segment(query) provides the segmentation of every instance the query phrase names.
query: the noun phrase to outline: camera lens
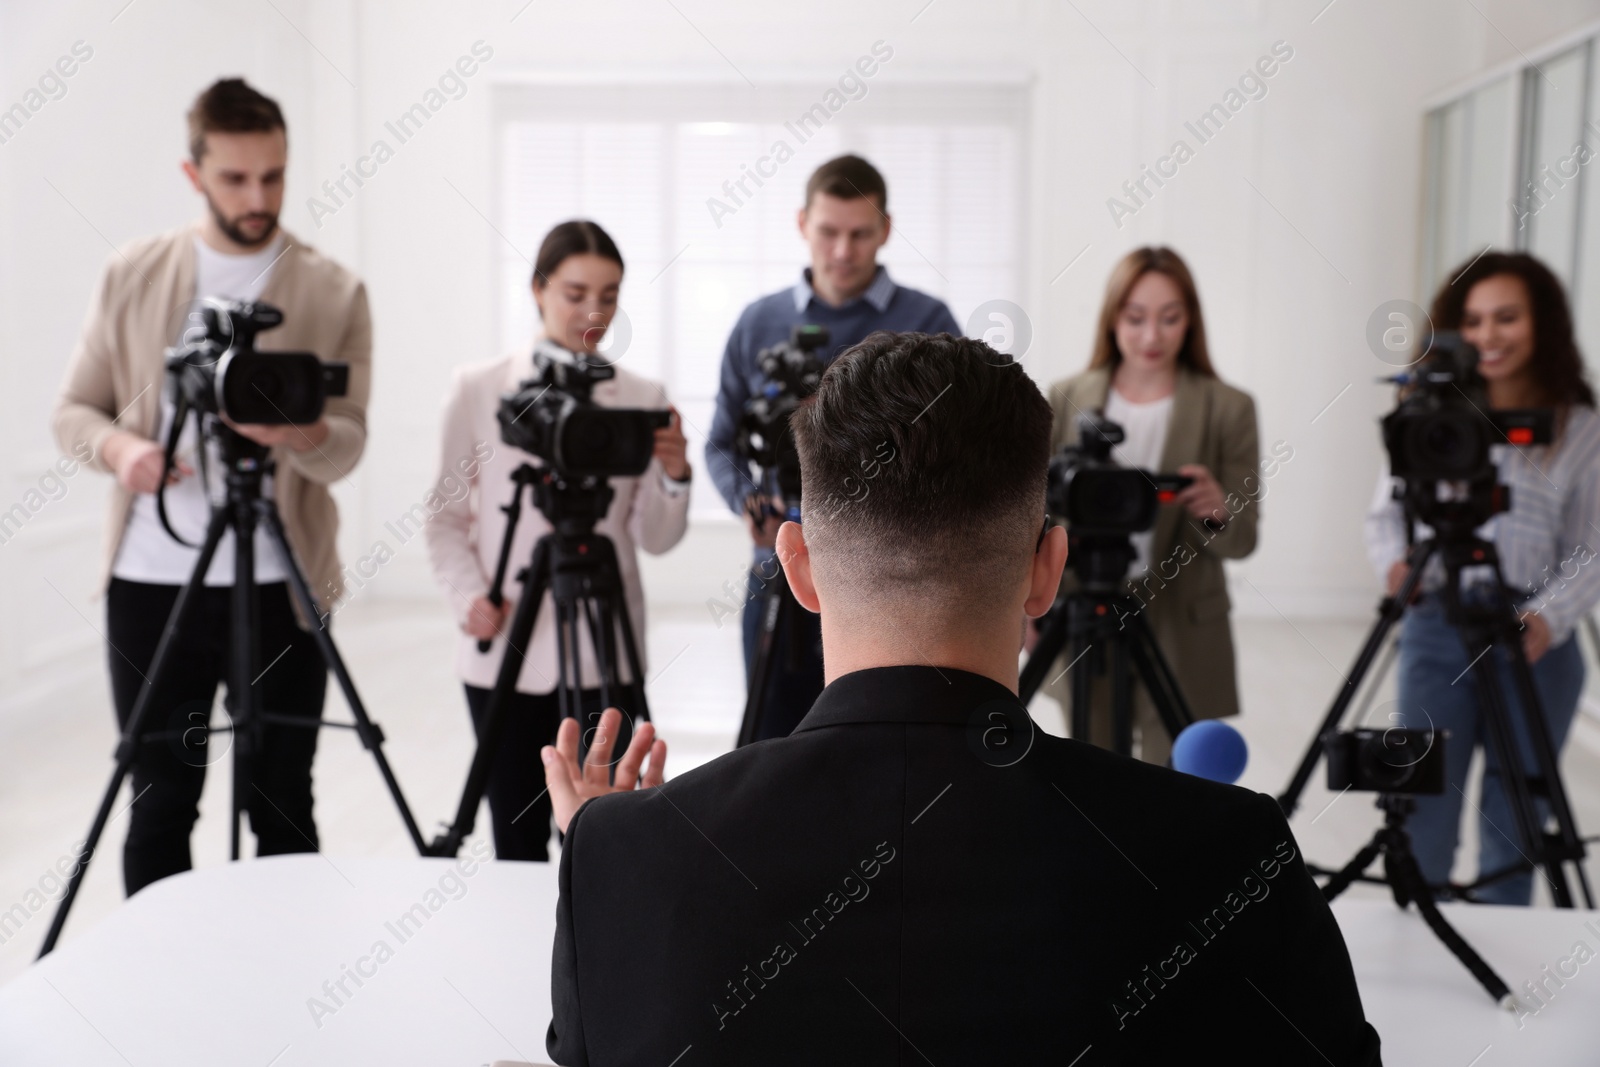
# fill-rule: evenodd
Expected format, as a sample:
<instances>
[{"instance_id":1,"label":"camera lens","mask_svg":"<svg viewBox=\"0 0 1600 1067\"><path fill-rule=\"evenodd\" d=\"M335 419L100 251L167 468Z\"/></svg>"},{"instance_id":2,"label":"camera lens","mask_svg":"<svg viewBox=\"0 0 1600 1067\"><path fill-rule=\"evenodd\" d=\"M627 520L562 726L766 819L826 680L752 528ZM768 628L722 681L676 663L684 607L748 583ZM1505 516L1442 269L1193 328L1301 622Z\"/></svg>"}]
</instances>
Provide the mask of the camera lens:
<instances>
[{"instance_id":1,"label":"camera lens","mask_svg":"<svg viewBox=\"0 0 1600 1067\"><path fill-rule=\"evenodd\" d=\"M1477 472L1486 460L1483 430L1471 414L1451 409L1429 413L1412 426L1408 442L1411 461L1417 471L1436 478L1468 478Z\"/></svg>"}]
</instances>

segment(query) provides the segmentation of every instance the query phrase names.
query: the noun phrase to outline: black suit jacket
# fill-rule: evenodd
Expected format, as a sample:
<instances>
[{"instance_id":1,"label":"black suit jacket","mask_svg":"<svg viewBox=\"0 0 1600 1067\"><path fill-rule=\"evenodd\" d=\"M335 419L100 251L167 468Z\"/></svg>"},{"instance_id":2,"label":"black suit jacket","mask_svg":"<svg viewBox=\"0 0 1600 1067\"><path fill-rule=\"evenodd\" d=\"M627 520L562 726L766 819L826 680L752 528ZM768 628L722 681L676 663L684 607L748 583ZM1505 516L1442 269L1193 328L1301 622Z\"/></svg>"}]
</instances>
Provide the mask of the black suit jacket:
<instances>
[{"instance_id":1,"label":"black suit jacket","mask_svg":"<svg viewBox=\"0 0 1600 1067\"><path fill-rule=\"evenodd\" d=\"M1365 1065L1379 1063L1378 1036L1365 1019L1344 942L1273 799L1134 761L1037 731L1014 695L992 679L950 668L900 666L863 670L834 680L792 736L739 749L651 790L605 796L585 804L569 825L562 856L548 1052L560 1065L845 1064L1097 1064L1179 1062Z\"/></svg>"}]
</instances>

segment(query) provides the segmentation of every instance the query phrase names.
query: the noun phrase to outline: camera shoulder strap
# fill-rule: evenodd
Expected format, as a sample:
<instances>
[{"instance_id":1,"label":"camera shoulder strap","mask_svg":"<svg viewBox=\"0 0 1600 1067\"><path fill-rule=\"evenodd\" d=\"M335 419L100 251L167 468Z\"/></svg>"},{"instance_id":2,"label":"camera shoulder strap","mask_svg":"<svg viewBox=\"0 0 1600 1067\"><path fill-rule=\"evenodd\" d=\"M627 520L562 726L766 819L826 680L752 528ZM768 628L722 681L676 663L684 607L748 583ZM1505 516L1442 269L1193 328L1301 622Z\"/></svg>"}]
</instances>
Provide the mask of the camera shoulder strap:
<instances>
[{"instance_id":1,"label":"camera shoulder strap","mask_svg":"<svg viewBox=\"0 0 1600 1067\"><path fill-rule=\"evenodd\" d=\"M156 508L161 525L172 538L187 547L198 548L198 544L186 540L173 529L168 516L164 496L169 477L175 465L175 454L184 423L191 411L182 389L176 389L174 414L169 428L164 450L162 471L156 494ZM202 478L204 478L204 460L205 444L202 438L199 450L201 454L199 460L202 466Z\"/></svg>"}]
</instances>

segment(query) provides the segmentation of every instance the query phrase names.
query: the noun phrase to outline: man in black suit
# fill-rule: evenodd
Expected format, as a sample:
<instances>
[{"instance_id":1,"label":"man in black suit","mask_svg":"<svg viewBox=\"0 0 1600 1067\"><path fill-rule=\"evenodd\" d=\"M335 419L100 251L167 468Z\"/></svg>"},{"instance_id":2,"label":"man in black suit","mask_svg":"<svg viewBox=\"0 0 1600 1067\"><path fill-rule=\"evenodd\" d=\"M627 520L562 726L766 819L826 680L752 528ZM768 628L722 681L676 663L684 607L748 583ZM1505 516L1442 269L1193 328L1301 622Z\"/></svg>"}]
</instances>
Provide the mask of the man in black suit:
<instances>
[{"instance_id":1,"label":"man in black suit","mask_svg":"<svg viewBox=\"0 0 1600 1067\"><path fill-rule=\"evenodd\" d=\"M547 1051L565 1067L620 1064L1080 1064L1182 1062L1379 1064L1378 1036L1365 1019L1343 939L1274 800L1039 733L1015 696L1024 621L1050 607L1066 557L1066 531L1044 523L1050 406L1023 370L975 339L879 332L839 357L792 421L804 474L803 525L785 523L777 547L798 603L821 616L827 687L792 736L747 746L660 785L664 745L643 725L607 785L608 737L593 746L590 768L577 767L575 723L544 756L558 821L566 818ZM602 730L614 737L620 720L610 711Z\"/></svg>"}]
</instances>

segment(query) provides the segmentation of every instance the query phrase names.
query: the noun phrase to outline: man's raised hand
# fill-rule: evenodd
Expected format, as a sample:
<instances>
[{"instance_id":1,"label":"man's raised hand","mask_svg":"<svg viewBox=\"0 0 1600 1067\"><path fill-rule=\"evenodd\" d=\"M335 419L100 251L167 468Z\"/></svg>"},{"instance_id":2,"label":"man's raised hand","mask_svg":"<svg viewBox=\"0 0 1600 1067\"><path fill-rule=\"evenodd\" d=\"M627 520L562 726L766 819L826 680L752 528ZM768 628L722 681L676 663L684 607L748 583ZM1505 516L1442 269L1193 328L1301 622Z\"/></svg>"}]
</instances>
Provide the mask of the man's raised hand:
<instances>
[{"instance_id":1,"label":"man's raised hand","mask_svg":"<svg viewBox=\"0 0 1600 1067\"><path fill-rule=\"evenodd\" d=\"M558 730L556 745L542 747L541 756L557 828L564 833L573 815L587 800L604 794L658 786L663 782L667 747L665 742L656 738L653 723L641 724L616 766L614 785L610 779L611 754L623 719L617 708L607 708L602 714L599 726L582 767L578 763L579 722L574 718L563 718Z\"/></svg>"}]
</instances>

